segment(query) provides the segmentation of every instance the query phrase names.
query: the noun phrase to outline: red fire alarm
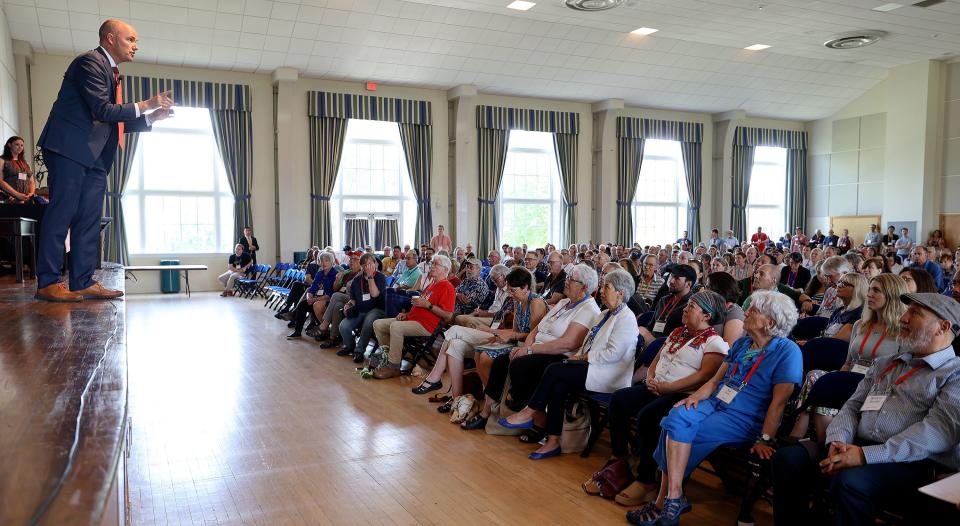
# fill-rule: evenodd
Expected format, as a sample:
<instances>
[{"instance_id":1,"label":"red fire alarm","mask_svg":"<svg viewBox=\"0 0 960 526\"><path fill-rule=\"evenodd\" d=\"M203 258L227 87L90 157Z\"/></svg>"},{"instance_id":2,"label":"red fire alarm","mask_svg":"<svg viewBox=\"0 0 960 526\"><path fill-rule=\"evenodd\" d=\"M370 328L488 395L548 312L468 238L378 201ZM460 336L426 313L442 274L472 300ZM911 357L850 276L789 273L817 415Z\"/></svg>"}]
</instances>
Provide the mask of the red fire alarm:
<instances>
[{"instance_id":1,"label":"red fire alarm","mask_svg":"<svg viewBox=\"0 0 960 526\"><path fill-rule=\"evenodd\" d=\"M371 91L376 91L377 89L377 83L373 82L366 82L365 86L366 90Z\"/></svg>"}]
</instances>

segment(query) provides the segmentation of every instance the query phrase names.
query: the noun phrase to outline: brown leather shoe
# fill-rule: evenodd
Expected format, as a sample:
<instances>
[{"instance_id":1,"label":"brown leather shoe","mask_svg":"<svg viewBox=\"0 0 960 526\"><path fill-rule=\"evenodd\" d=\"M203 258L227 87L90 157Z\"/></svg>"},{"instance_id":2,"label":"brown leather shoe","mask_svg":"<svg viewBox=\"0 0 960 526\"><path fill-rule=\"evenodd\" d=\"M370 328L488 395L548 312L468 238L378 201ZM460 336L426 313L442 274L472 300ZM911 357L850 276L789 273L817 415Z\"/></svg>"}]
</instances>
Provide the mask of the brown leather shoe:
<instances>
[{"instance_id":1,"label":"brown leather shoe","mask_svg":"<svg viewBox=\"0 0 960 526\"><path fill-rule=\"evenodd\" d=\"M62 283L56 283L37 290L35 295L35 299L53 302L79 302L83 300L83 295L68 290Z\"/></svg>"},{"instance_id":2,"label":"brown leather shoe","mask_svg":"<svg viewBox=\"0 0 960 526\"><path fill-rule=\"evenodd\" d=\"M96 282L88 288L74 292L81 295L83 299L100 300L115 299L123 296L125 294L122 291L114 290L103 287L101 283Z\"/></svg>"},{"instance_id":3,"label":"brown leather shoe","mask_svg":"<svg viewBox=\"0 0 960 526\"><path fill-rule=\"evenodd\" d=\"M377 379L388 379L397 377L401 376L401 372L399 367L395 368L393 367L388 366L382 367L374 371L373 377Z\"/></svg>"}]
</instances>

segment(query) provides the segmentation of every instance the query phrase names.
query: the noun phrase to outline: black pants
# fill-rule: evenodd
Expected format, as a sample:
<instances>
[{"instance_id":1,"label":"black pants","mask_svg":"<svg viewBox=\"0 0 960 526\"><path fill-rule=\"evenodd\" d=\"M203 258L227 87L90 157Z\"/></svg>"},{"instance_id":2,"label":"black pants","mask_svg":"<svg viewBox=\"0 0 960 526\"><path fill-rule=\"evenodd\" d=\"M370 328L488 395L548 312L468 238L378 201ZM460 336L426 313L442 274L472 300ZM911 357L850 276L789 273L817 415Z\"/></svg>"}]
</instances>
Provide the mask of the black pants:
<instances>
[{"instance_id":1,"label":"black pants","mask_svg":"<svg viewBox=\"0 0 960 526\"><path fill-rule=\"evenodd\" d=\"M493 362L488 382L484 392L494 400L498 401L502 399L504 387L509 374L511 382L510 394L512 399L518 404L526 404L539 383L545 370L550 364L564 360L567 356L561 355L533 354L518 357L511 361L507 353L496 358Z\"/></svg>"},{"instance_id":2,"label":"black pants","mask_svg":"<svg viewBox=\"0 0 960 526\"><path fill-rule=\"evenodd\" d=\"M287 298L280 311L281 313L290 311L295 307L306 290L306 285L301 282L293 282L290 287L290 291Z\"/></svg>"},{"instance_id":3,"label":"black pants","mask_svg":"<svg viewBox=\"0 0 960 526\"><path fill-rule=\"evenodd\" d=\"M629 452L631 423L636 418L635 439L632 445L636 456L639 460L637 468L637 478L642 483L651 484L656 482L656 473L658 468L653 456L661 435L660 421L668 414L674 404L686 397L686 393L677 393L657 395L647 389L645 381L637 385L617 390L612 397L609 410L610 436L613 455L619 457L627 456Z\"/></svg>"},{"instance_id":4,"label":"black pants","mask_svg":"<svg viewBox=\"0 0 960 526\"><path fill-rule=\"evenodd\" d=\"M547 424L545 429L548 435L560 436L562 432L565 409L568 398L577 396L584 390L589 366L588 362L584 361L562 363L558 362L547 366L540 382L527 405L533 409L547 412Z\"/></svg>"},{"instance_id":5,"label":"black pants","mask_svg":"<svg viewBox=\"0 0 960 526\"><path fill-rule=\"evenodd\" d=\"M313 314L313 305L310 304L305 300L299 303L298 303L294 312L295 332L301 332L308 316Z\"/></svg>"},{"instance_id":6,"label":"black pants","mask_svg":"<svg viewBox=\"0 0 960 526\"><path fill-rule=\"evenodd\" d=\"M809 504L812 492L818 492L827 487L835 525L858 525L873 524L878 513L889 506L896 506L896 511L905 513L908 524L956 524L956 509L951 506L947 507L917 492L917 488L933 481L936 474L936 465L928 460L918 462L873 464L845 469L831 476L821 475L817 459L813 459L802 444L779 449L771 460L774 489L774 519L777 526L805 525L813 523Z\"/></svg>"}]
</instances>

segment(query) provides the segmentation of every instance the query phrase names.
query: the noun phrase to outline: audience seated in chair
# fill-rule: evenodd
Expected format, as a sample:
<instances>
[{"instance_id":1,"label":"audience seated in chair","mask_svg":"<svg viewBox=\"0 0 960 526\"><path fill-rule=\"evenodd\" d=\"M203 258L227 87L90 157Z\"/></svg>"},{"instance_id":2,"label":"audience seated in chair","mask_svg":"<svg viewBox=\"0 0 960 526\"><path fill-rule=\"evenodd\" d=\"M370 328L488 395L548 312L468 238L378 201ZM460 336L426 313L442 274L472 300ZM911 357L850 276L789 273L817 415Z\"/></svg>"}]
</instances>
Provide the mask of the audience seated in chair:
<instances>
[{"instance_id":1,"label":"audience seated in chair","mask_svg":"<svg viewBox=\"0 0 960 526\"><path fill-rule=\"evenodd\" d=\"M787 338L797 319L797 311L792 301L784 295L769 291L755 291L743 325L747 336L738 340L715 375L697 391L677 404L663 420L660 442L655 453L655 459L662 473L660 490L657 499L626 515L631 524L679 525L681 514L690 510L692 506L683 493L683 482L707 455L721 446L743 447L753 444L752 451L762 458L769 458L774 452L772 444L787 402L802 379L802 360L799 347Z\"/></svg>"},{"instance_id":2,"label":"audience seated in chair","mask_svg":"<svg viewBox=\"0 0 960 526\"><path fill-rule=\"evenodd\" d=\"M322 313L322 319L313 336L318 341L322 341L320 348L332 348L340 343L339 325L343 318L343 307L350 300L348 292L352 280L360 274L361 270L360 259L363 253L359 251L349 251L345 254L348 259L347 269L339 271L334 281L333 289L334 291Z\"/></svg>"},{"instance_id":3,"label":"audience seated in chair","mask_svg":"<svg viewBox=\"0 0 960 526\"><path fill-rule=\"evenodd\" d=\"M228 270L217 278L224 285L224 290L220 296L233 296L235 293L235 281L244 277L247 271L253 265L250 255L243 250L243 245L237 243L234 253L228 259Z\"/></svg>"},{"instance_id":4,"label":"audience seated in chair","mask_svg":"<svg viewBox=\"0 0 960 526\"><path fill-rule=\"evenodd\" d=\"M447 256L436 255L432 258L429 275L430 282L420 295L412 300L413 306L409 313L402 313L393 319L388 318L376 320L373 324L374 332L382 350L388 358L388 363L374 371L375 379L387 379L399 376L403 351L404 338L408 336L429 336L441 321L451 319L454 309L456 292L452 284L446 279L450 272L451 262Z\"/></svg>"},{"instance_id":5,"label":"audience seated in chair","mask_svg":"<svg viewBox=\"0 0 960 526\"><path fill-rule=\"evenodd\" d=\"M506 277L510 271L507 267L497 264L490 270L488 279L492 282L495 287L492 301L487 308L478 308L468 314L457 315L454 319L454 324L476 329L489 328L493 319L497 313L501 311L509 297Z\"/></svg>"},{"instance_id":6,"label":"audience seated in chair","mask_svg":"<svg viewBox=\"0 0 960 526\"><path fill-rule=\"evenodd\" d=\"M442 388L441 375L449 369L451 385L450 397L455 398L462 394L462 379L464 368L464 359L473 357L477 346L486 345L508 349L526 339L532 327L536 327L547 311L544 301L532 291L532 276L526 269L516 268L502 278L509 296L492 319L498 325L476 326L472 327L457 325L449 328L444 334L444 342L433 370L427 375L419 386L412 389L414 394L425 394ZM513 327L501 327L500 322L508 311L513 313ZM447 407L441 406L440 412L446 412Z\"/></svg>"},{"instance_id":7,"label":"audience seated in chair","mask_svg":"<svg viewBox=\"0 0 960 526\"><path fill-rule=\"evenodd\" d=\"M957 524L956 509L922 496L916 488L934 481L939 473L960 470L960 363L951 344L960 331L960 305L950 298L934 293L911 293L900 297L909 306L900 319L900 354L878 358L827 430L826 441L830 448L825 452L811 451L801 445L783 448L773 457L774 517L778 525L814 524L819 518L812 517L809 503L812 493L825 485L829 487L827 497L833 512L833 523L839 525L873 524L881 511L892 507L911 524Z\"/></svg>"},{"instance_id":8,"label":"audience seated in chair","mask_svg":"<svg viewBox=\"0 0 960 526\"><path fill-rule=\"evenodd\" d=\"M383 273L377 271L377 263L375 257L369 254L365 254L360 258L361 274L352 280L349 290L349 299L344 306L344 317L338 327L343 348L337 352L338 356L352 356L355 363L362 363L367 346L373 334L373 325L376 320L385 318L385 302L386 278ZM360 327L359 337L355 340L353 332Z\"/></svg>"},{"instance_id":9,"label":"audience seated in chair","mask_svg":"<svg viewBox=\"0 0 960 526\"><path fill-rule=\"evenodd\" d=\"M286 337L292 339L300 338L308 315L312 315L314 321L313 325L317 325L323 317L331 297L334 293L334 284L338 274L334 264L333 254L329 252L321 252L319 256L320 268L316 271L315 276L306 292L305 296L295 309L292 322L294 331Z\"/></svg>"}]
</instances>

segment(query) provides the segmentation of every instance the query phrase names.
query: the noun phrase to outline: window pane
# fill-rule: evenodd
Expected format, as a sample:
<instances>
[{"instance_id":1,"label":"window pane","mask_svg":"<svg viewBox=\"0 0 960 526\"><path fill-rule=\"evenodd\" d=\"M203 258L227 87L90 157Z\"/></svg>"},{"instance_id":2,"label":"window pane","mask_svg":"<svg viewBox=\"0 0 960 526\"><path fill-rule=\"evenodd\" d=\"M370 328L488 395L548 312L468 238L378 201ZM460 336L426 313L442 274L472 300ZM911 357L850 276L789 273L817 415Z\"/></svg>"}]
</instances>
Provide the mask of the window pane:
<instances>
[{"instance_id":1,"label":"window pane","mask_svg":"<svg viewBox=\"0 0 960 526\"><path fill-rule=\"evenodd\" d=\"M232 196L220 154L214 139L209 110L194 108L178 108L177 118L157 123L151 133L140 135L129 183L124 196L126 231L131 254L219 253L232 251L233 223ZM218 202L230 202L229 206L216 206Z\"/></svg>"},{"instance_id":2,"label":"window pane","mask_svg":"<svg viewBox=\"0 0 960 526\"><path fill-rule=\"evenodd\" d=\"M760 226L772 238L777 238L785 232L786 149L771 147L757 147L754 156L754 163L751 177L747 211L747 219L748 233L752 234Z\"/></svg>"},{"instance_id":3,"label":"window pane","mask_svg":"<svg viewBox=\"0 0 960 526\"><path fill-rule=\"evenodd\" d=\"M543 246L547 243L549 215L552 207L548 204L538 204L504 203L502 207L503 216L501 222L501 243L519 244L526 243L530 246Z\"/></svg>"},{"instance_id":4,"label":"window pane","mask_svg":"<svg viewBox=\"0 0 960 526\"><path fill-rule=\"evenodd\" d=\"M340 247L343 236L343 214L355 214L363 216L374 214L387 214L400 218L401 242L412 243L416 217L415 213L407 213L408 207L415 212L415 204L397 124L389 122L350 119L348 124L343 153L331 201L331 211L333 215L333 242Z\"/></svg>"},{"instance_id":5,"label":"window pane","mask_svg":"<svg viewBox=\"0 0 960 526\"><path fill-rule=\"evenodd\" d=\"M500 213L498 224L500 242L519 243L524 242L530 245L535 243L558 242L562 194L552 135L548 133L511 130L503 175L497 197Z\"/></svg>"},{"instance_id":6,"label":"window pane","mask_svg":"<svg viewBox=\"0 0 960 526\"><path fill-rule=\"evenodd\" d=\"M675 141L649 139L645 141L643 162L634 200L634 213L633 222L635 242L643 244L655 244L675 241L686 227L686 217L688 198L685 174L679 142Z\"/></svg>"}]
</instances>

